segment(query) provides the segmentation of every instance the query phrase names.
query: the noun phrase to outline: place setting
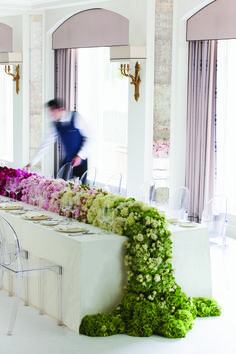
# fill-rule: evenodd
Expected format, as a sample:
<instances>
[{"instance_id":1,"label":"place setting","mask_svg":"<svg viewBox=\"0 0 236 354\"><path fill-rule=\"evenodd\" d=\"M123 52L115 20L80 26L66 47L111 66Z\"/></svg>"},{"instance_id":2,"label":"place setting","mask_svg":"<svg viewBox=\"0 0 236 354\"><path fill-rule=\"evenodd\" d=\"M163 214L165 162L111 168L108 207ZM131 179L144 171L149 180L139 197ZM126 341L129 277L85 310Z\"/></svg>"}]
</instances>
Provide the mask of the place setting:
<instances>
[{"instance_id":1,"label":"place setting","mask_svg":"<svg viewBox=\"0 0 236 354\"><path fill-rule=\"evenodd\" d=\"M186 220L182 220L176 217L171 217L166 219L167 223L171 225L180 227L185 228L194 228L199 226L199 224L195 222L193 222Z\"/></svg>"},{"instance_id":2,"label":"place setting","mask_svg":"<svg viewBox=\"0 0 236 354\"><path fill-rule=\"evenodd\" d=\"M199 224L194 222L188 221L183 221L179 223L178 226L185 228L194 228L199 226Z\"/></svg>"},{"instance_id":3,"label":"place setting","mask_svg":"<svg viewBox=\"0 0 236 354\"><path fill-rule=\"evenodd\" d=\"M42 212L38 212L30 211L32 212L28 212L23 215L22 218L26 220L36 221L47 220L51 220L51 218L46 214Z\"/></svg>"},{"instance_id":4,"label":"place setting","mask_svg":"<svg viewBox=\"0 0 236 354\"><path fill-rule=\"evenodd\" d=\"M94 234L95 233L91 232L87 229L79 226L74 223L70 223L72 224L62 224L54 227L54 230L58 232L67 234L67 236L78 236L86 234L86 235L90 234Z\"/></svg>"},{"instance_id":5,"label":"place setting","mask_svg":"<svg viewBox=\"0 0 236 354\"><path fill-rule=\"evenodd\" d=\"M16 211L23 210L22 205L20 203L14 202L2 202L4 203L0 203L0 210L11 211Z\"/></svg>"}]
</instances>

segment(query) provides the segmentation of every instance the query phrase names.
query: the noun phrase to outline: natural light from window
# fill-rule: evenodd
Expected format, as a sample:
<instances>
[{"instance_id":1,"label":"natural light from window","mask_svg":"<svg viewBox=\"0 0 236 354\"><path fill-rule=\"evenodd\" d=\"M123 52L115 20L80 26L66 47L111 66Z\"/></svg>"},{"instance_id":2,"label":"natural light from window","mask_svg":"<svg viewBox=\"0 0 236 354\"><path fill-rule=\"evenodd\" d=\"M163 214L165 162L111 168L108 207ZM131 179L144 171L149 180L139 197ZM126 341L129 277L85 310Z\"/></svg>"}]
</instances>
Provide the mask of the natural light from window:
<instances>
[{"instance_id":1,"label":"natural light from window","mask_svg":"<svg viewBox=\"0 0 236 354\"><path fill-rule=\"evenodd\" d=\"M78 79L78 93L79 101L78 110L88 122L92 133L93 141L92 149L88 161L89 167L96 167L98 171L106 176L110 176L114 174L122 174L125 182L127 173L127 137L128 115L128 85L129 81L120 74L119 68L120 64L111 62L109 57L110 53L109 48L84 48L79 50Z\"/></svg>"},{"instance_id":2,"label":"natural light from window","mask_svg":"<svg viewBox=\"0 0 236 354\"><path fill-rule=\"evenodd\" d=\"M236 91L235 87L236 77L236 67L235 63L236 59L236 40L222 40L218 42L217 67L217 102L216 127L217 155L216 169L217 173L216 184L216 193L227 197L228 213L232 214L236 214L236 164L235 160L236 152L236 139L235 135L236 129Z\"/></svg>"}]
</instances>

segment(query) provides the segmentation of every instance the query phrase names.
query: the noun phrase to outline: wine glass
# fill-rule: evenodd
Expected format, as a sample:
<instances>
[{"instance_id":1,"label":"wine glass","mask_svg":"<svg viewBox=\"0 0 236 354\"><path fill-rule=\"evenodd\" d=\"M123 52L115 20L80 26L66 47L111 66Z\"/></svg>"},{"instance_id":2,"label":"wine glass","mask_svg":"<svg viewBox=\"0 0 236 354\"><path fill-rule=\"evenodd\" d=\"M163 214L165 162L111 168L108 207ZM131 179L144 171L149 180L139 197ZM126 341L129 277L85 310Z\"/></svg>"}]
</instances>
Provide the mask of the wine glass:
<instances>
[{"instance_id":1,"label":"wine glass","mask_svg":"<svg viewBox=\"0 0 236 354\"><path fill-rule=\"evenodd\" d=\"M105 223L111 226L110 227L111 229L114 222L114 220L112 218L112 208L110 206L106 205L105 204L102 210L102 218Z\"/></svg>"},{"instance_id":2,"label":"wine glass","mask_svg":"<svg viewBox=\"0 0 236 354\"><path fill-rule=\"evenodd\" d=\"M12 188L11 181L9 180L7 180L5 184L5 190L8 194L9 199L10 197L10 196Z\"/></svg>"},{"instance_id":3,"label":"wine glass","mask_svg":"<svg viewBox=\"0 0 236 354\"><path fill-rule=\"evenodd\" d=\"M70 213L71 209L72 209L70 204L69 203L68 201L67 203L65 203L61 204L61 209L63 213L63 217L64 215L66 219L66 223L69 224L70 222Z\"/></svg>"},{"instance_id":4,"label":"wine glass","mask_svg":"<svg viewBox=\"0 0 236 354\"><path fill-rule=\"evenodd\" d=\"M16 181L12 180L9 181L10 185L11 192L13 192L12 197L13 201L16 202L17 200L17 196L20 192L19 186L18 185Z\"/></svg>"}]
</instances>

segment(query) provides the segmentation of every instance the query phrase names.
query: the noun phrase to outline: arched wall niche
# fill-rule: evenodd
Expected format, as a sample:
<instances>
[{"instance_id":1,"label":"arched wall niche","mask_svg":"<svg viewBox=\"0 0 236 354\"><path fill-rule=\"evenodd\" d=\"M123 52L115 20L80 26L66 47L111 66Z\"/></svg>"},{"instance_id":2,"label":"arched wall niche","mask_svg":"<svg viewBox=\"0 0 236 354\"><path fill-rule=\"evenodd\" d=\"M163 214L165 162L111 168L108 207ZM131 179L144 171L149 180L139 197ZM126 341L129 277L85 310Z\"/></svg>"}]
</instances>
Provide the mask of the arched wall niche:
<instances>
[{"instance_id":1,"label":"arched wall niche","mask_svg":"<svg viewBox=\"0 0 236 354\"><path fill-rule=\"evenodd\" d=\"M53 32L52 41L52 49L71 48L105 47L118 46L124 46L129 45L129 20L126 18L114 12L107 10L98 8L96 9L91 9L79 12L69 18L65 21Z\"/></svg>"},{"instance_id":2,"label":"arched wall niche","mask_svg":"<svg viewBox=\"0 0 236 354\"><path fill-rule=\"evenodd\" d=\"M219 40L236 38L236 23L235 19L236 15L236 0L215 0L193 15L187 22L187 41L198 40L209 40L214 39Z\"/></svg>"},{"instance_id":3,"label":"arched wall niche","mask_svg":"<svg viewBox=\"0 0 236 354\"><path fill-rule=\"evenodd\" d=\"M12 38L13 34L12 27L9 26L5 24L1 23L0 24L0 52L12 52Z\"/></svg>"}]
</instances>

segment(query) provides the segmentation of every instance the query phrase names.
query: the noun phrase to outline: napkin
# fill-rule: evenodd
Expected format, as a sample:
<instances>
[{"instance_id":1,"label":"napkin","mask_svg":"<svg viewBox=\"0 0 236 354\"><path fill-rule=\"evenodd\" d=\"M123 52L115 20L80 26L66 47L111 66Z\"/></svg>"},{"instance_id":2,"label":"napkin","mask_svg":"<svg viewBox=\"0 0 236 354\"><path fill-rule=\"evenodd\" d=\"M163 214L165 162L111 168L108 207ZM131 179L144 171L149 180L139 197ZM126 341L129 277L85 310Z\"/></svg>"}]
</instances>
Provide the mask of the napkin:
<instances>
[{"instance_id":1,"label":"napkin","mask_svg":"<svg viewBox=\"0 0 236 354\"><path fill-rule=\"evenodd\" d=\"M1 203L0 206L1 209L7 209L5 210L9 209L10 210L15 209L19 209L22 207L18 204L12 203Z\"/></svg>"},{"instance_id":2,"label":"napkin","mask_svg":"<svg viewBox=\"0 0 236 354\"><path fill-rule=\"evenodd\" d=\"M25 213L25 218L32 219L44 219L49 217L45 214L41 213L27 213L26 215Z\"/></svg>"},{"instance_id":3,"label":"napkin","mask_svg":"<svg viewBox=\"0 0 236 354\"><path fill-rule=\"evenodd\" d=\"M86 231L86 229L78 227L77 225L61 225L57 227L58 230L63 231L71 232L76 231L80 232L81 230L81 232Z\"/></svg>"}]
</instances>

